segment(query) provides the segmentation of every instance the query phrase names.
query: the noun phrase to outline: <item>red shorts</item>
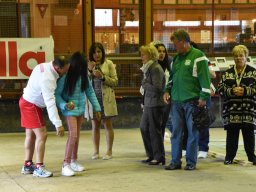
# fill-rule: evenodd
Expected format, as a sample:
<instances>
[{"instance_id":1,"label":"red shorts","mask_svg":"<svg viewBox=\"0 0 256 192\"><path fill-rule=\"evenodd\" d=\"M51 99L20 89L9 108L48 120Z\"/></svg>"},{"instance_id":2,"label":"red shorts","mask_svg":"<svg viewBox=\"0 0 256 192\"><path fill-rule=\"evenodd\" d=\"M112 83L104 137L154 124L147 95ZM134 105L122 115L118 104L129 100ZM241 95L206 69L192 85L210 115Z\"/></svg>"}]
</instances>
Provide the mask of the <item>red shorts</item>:
<instances>
[{"instance_id":1,"label":"red shorts","mask_svg":"<svg viewBox=\"0 0 256 192\"><path fill-rule=\"evenodd\" d=\"M19 101L20 112L21 116L21 126L27 129L41 128L41 127L45 126L45 123L43 117L43 110L44 109L40 108L34 104L27 101L22 97L21 97Z\"/></svg>"}]
</instances>

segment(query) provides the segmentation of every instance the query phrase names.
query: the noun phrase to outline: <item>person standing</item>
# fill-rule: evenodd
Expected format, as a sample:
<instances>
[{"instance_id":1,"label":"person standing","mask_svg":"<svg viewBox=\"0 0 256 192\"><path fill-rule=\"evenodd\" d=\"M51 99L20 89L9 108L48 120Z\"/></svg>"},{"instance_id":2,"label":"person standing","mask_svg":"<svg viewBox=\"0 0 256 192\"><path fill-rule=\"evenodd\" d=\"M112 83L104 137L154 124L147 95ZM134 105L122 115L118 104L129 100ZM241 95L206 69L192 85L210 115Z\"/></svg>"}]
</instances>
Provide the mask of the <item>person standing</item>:
<instances>
[{"instance_id":1,"label":"person standing","mask_svg":"<svg viewBox=\"0 0 256 192\"><path fill-rule=\"evenodd\" d=\"M141 88L140 90L143 96L143 113L141 118L140 127L142 137L147 157L147 159L143 160L142 159L142 163L147 163L150 165L156 165L160 164L165 165L165 153L163 141L162 130L161 124L162 125L164 105L163 98L163 92L165 83L165 79L164 72L161 66L157 61L159 56L157 49L152 45L148 45L144 46L141 46L140 51L143 65L141 69L143 73L143 77Z\"/></svg>"},{"instance_id":2,"label":"person standing","mask_svg":"<svg viewBox=\"0 0 256 192\"><path fill-rule=\"evenodd\" d=\"M164 82L168 82L170 69L170 65L172 61L172 57L170 56L168 56L167 50L165 46L162 42L158 41L155 41L151 43L157 48L159 55L158 62L161 66L164 72L165 76ZM165 104L164 109L162 124L161 123L162 136L164 137L165 133L165 129L167 126L170 131L172 129L171 118L172 117L169 117L171 107L171 103L167 103L169 104ZM166 122L169 121L168 123Z\"/></svg>"},{"instance_id":3,"label":"person standing","mask_svg":"<svg viewBox=\"0 0 256 192\"><path fill-rule=\"evenodd\" d=\"M255 146L255 141L254 130L256 122L255 119L255 114L256 102L255 98L256 82L256 69L246 64L247 59L249 52L246 46L242 45L238 45L233 48L232 52L235 63L235 66L225 71L221 76L221 80L218 86L218 92L224 99L222 112L222 116L224 124L224 128L227 134L226 137L226 154L224 164L227 165L232 164L235 157L238 147L239 135L240 129L242 132L244 144L244 147L249 161L256 165Z\"/></svg>"},{"instance_id":4,"label":"person standing","mask_svg":"<svg viewBox=\"0 0 256 192\"><path fill-rule=\"evenodd\" d=\"M204 159L208 157L209 146L210 136L209 127L205 127L204 129L200 130L199 134L199 138L198 145L199 146L198 157L200 159ZM186 156L186 150L188 134L187 129L184 129L183 141L182 148L182 155L183 157ZM208 60L208 66L211 78L216 78L216 74L214 70L213 69L211 62ZM206 107L207 105L208 110L211 110L212 104L211 97L209 97L206 102ZM216 90L213 84L211 82L210 88L211 86L211 96L214 95ZM198 47L196 43L192 41L190 43L193 47L194 48L198 49Z\"/></svg>"},{"instance_id":5,"label":"person standing","mask_svg":"<svg viewBox=\"0 0 256 192\"><path fill-rule=\"evenodd\" d=\"M202 129L199 133L199 138L198 147L199 145L198 158L200 159L204 159L208 157L209 146L210 138L210 128L209 126L204 129ZM212 106L212 102L211 97L212 96L214 96L216 89L213 84L213 83L210 84L211 91L211 95L207 100L206 103L206 107L207 105L208 110L211 110ZM216 78L216 74L212 67L212 65L209 60L208 63L208 65L211 79Z\"/></svg>"},{"instance_id":6,"label":"person standing","mask_svg":"<svg viewBox=\"0 0 256 192\"><path fill-rule=\"evenodd\" d=\"M53 174L45 168L44 161L45 148L45 144L47 139L47 131L43 117L43 108L47 108L49 118L56 128L56 133L59 137L64 135L64 128L61 120L59 116L55 100L54 91L55 93L57 79L68 71L69 67L68 61L65 56L61 56L61 57L54 59L54 61L37 65L33 70L29 79L27 85L24 89L23 94L19 101L20 112L21 116L21 126L25 128L26 136L24 145L25 147L25 161L21 171L21 173L26 174L32 174L38 177L51 177ZM34 150L36 153L36 165L33 164L33 160Z\"/></svg>"},{"instance_id":7,"label":"person standing","mask_svg":"<svg viewBox=\"0 0 256 192\"><path fill-rule=\"evenodd\" d=\"M208 60L205 56L204 53L197 49L193 48L190 44L190 36L184 29L179 29L172 34L171 39L177 51L177 55L173 58L173 62L171 68L170 77L169 79L171 86L166 86L166 90L164 96L164 102L169 103L171 98L172 105L171 109L173 129L171 139L171 147L172 159L169 165L164 168L167 170L172 170L181 169L182 145L183 130L187 127L188 135L188 140L186 149L187 149L185 170L196 170L198 141L199 132L193 124L192 113L195 106L202 107L206 106L206 101L210 95L210 76L208 66Z\"/></svg>"},{"instance_id":8,"label":"person standing","mask_svg":"<svg viewBox=\"0 0 256 192\"><path fill-rule=\"evenodd\" d=\"M96 119L96 117L91 114L88 109L88 114L92 119L92 134L94 149L94 153L91 159L99 159L100 130L101 123L103 123L106 132L107 150L104 156L103 155L103 160L108 160L112 158L112 150L114 138L114 133L112 123L112 118L118 115L114 88L118 83L118 79L115 66L112 61L105 58L105 51L101 43L95 42L90 48L89 53L89 57L88 68L89 74L92 79L93 85L96 95L101 107L101 120Z\"/></svg>"},{"instance_id":9,"label":"person standing","mask_svg":"<svg viewBox=\"0 0 256 192\"><path fill-rule=\"evenodd\" d=\"M66 120L68 127L68 139L66 145L65 155L64 162L62 168L62 176L71 176L75 175L75 172L80 172L86 170L83 166L77 162L78 154L77 156L78 151L80 132L81 125L84 118L85 108L85 96L89 99L93 106L93 111L97 119L100 119L100 113L101 109L97 99L91 83L88 78L87 66L87 62L85 56L79 52L75 52L70 59L70 67L66 75L60 78L57 83L57 88L55 92L57 104Z\"/></svg>"}]
</instances>

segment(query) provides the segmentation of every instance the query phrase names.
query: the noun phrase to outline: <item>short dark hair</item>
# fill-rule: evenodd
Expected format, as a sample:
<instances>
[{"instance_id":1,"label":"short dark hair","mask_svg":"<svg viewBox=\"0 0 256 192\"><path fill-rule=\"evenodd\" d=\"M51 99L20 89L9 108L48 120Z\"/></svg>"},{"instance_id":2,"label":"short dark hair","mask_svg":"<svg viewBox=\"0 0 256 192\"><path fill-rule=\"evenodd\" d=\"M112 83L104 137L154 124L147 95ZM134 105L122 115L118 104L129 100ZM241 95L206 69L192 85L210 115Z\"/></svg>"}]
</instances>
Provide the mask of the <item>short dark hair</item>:
<instances>
[{"instance_id":1,"label":"short dark hair","mask_svg":"<svg viewBox=\"0 0 256 192\"><path fill-rule=\"evenodd\" d=\"M66 56L62 55L60 56L56 56L54 59L53 64L54 66L58 66L58 67L62 68L67 64L69 63L69 58Z\"/></svg>"},{"instance_id":2,"label":"short dark hair","mask_svg":"<svg viewBox=\"0 0 256 192\"><path fill-rule=\"evenodd\" d=\"M105 52L104 48L102 44L98 42L96 42L92 44L89 51L89 57L90 61L95 61L93 57L94 52L95 54L96 48L99 48L101 50L102 54L101 64L104 63L105 59Z\"/></svg>"},{"instance_id":3,"label":"short dark hair","mask_svg":"<svg viewBox=\"0 0 256 192\"><path fill-rule=\"evenodd\" d=\"M183 29L179 29L177 30L172 34L170 40L171 38L171 42L172 41L176 39L180 41L191 42L190 37L188 33L188 32Z\"/></svg>"},{"instance_id":4,"label":"short dark hair","mask_svg":"<svg viewBox=\"0 0 256 192\"><path fill-rule=\"evenodd\" d=\"M197 44L193 41L191 41L190 44L190 46L191 44L194 48L199 49Z\"/></svg>"}]
</instances>

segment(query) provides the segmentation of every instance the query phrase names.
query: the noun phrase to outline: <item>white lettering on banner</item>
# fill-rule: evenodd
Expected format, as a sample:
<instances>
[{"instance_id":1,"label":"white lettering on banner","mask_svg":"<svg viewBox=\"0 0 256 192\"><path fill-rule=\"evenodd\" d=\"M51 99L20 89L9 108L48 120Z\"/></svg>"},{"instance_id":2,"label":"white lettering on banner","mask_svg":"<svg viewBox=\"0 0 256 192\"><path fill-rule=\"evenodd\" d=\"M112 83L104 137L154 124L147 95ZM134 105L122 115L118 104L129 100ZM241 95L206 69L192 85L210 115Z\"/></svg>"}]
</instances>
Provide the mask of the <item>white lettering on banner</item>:
<instances>
[{"instance_id":1,"label":"white lettering on banner","mask_svg":"<svg viewBox=\"0 0 256 192\"><path fill-rule=\"evenodd\" d=\"M53 37L47 38L0 38L0 79L27 79L30 75L34 67L38 64L51 61L54 57L54 46Z\"/></svg>"}]
</instances>

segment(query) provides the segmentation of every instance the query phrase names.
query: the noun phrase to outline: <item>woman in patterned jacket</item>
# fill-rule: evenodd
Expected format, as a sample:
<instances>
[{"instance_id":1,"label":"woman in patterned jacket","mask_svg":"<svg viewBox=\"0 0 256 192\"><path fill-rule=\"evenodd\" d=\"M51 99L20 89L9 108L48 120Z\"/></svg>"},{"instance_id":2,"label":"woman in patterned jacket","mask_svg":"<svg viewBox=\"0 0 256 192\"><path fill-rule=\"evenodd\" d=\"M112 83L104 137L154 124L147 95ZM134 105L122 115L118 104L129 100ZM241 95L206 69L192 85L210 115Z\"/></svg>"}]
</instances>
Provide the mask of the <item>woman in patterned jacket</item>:
<instances>
[{"instance_id":1,"label":"woman in patterned jacket","mask_svg":"<svg viewBox=\"0 0 256 192\"><path fill-rule=\"evenodd\" d=\"M244 143L244 147L249 161L256 165L256 157L254 153L255 148L255 144L254 129L256 123L255 114L255 107L256 102L255 98L256 88L256 69L246 64L247 59L249 52L247 48L243 45L238 45L233 48L232 53L234 58L235 66L229 69L222 74L221 80L218 86L218 90L221 96L224 98L222 116L223 116L224 128L227 132L226 141L226 154L224 163L225 165L232 164L235 157L238 147L239 135L240 129L242 132Z\"/></svg>"}]
</instances>

